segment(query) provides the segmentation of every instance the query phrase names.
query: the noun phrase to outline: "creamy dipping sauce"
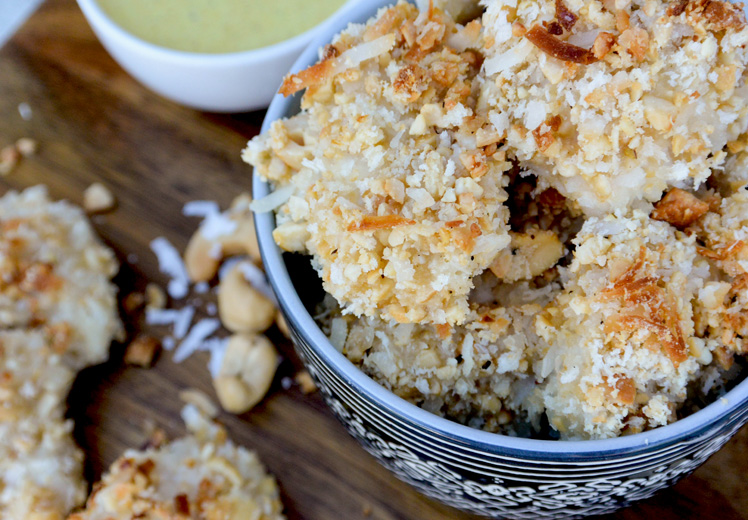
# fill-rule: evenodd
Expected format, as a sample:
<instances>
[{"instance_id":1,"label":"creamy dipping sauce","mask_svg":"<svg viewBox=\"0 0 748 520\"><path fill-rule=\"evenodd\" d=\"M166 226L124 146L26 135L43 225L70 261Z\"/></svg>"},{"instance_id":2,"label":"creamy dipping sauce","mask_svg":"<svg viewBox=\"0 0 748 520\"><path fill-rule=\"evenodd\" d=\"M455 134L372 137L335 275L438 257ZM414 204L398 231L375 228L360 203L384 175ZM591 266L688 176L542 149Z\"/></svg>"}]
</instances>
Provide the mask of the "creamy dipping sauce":
<instances>
[{"instance_id":1,"label":"creamy dipping sauce","mask_svg":"<svg viewBox=\"0 0 748 520\"><path fill-rule=\"evenodd\" d=\"M328 17L343 4L345 0L98 0L99 4L112 20L128 32L151 43L177 50L202 53L226 53L250 50L280 42L310 29Z\"/></svg>"}]
</instances>

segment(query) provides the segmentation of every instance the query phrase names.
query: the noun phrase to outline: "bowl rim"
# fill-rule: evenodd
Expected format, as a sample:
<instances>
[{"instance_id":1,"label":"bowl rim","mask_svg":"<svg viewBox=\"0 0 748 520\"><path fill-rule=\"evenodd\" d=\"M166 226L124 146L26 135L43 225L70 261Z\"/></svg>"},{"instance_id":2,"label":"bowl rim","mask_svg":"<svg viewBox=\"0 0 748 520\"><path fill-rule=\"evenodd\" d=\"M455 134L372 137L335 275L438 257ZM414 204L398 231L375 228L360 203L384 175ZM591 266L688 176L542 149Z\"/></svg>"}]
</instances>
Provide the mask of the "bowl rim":
<instances>
[{"instance_id":1,"label":"bowl rim","mask_svg":"<svg viewBox=\"0 0 748 520\"><path fill-rule=\"evenodd\" d=\"M156 44L143 39L129 32L111 18L103 9L96 0L76 0L80 8L92 26L96 25L121 42L134 48L144 54L152 54L177 63L205 66L214 66L229 65L236 62L269 60L278 56L298 52L298 48L305 48L318 31L327 32L328 26L336 19L341 16L345 17L348 11L357 4L357 0L345 0L338 9L322 21L309 29L292 37L270 45L249 50L221 53L206 53L178 50Z\"/></svg>"},{"instance_id":2,"label":"bowl rim","mask_svg":"<svg viewBox=\"0 0 748 520\"><path fill-rule=\"evenodd\" d=\"M259 246L267 276L286 318L327 366L364 396L397 418L457 443L495 453L534 457L545 456L568 458L575 455L605 459L642 451L647 451L685 441L702 434L704 430L714 426L745 408L748 397L748 376L720 398L694 413L673 423L640 433L607 439L585 440L545 440L522 438L488 432L469 427L433 414L397 396L365 374L332 345L304 306L292 283L280 250L272 238L275 221L273 211L254 214ZM317 58L318 49L331 41L332 37L352 22L360 23L372 16L379 7L393 4L395 0L362 0L350 12L351 18L339 16L314 38L292 66L291 72L296 72L314 63ZM277 93L269 107L262 125L261 133L267 132L272 122L296 112L301 93L287 99ZM252 171L252 195L258 199L270 193L270 186Z\"/></svg>"}]
</instances>

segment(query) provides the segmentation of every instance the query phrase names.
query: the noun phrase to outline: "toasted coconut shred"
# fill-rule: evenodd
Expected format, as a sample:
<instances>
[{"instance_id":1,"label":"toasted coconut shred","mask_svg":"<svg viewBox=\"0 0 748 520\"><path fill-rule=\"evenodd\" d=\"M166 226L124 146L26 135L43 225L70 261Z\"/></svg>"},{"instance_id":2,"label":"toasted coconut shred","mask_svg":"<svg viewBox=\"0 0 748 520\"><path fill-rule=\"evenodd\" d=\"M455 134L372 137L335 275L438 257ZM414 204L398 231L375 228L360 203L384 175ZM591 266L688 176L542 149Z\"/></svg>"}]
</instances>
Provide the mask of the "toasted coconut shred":
<instances>
[{"instance_id":1,"label":"toasted coconut shred","mask_svg":"<svg viewBox=\"0 0 748 520\"><path fill-rule=\"evenodd\" d=\"M352 25L320 54L320 64L285 79L285 92L304 91L302 111L249 142L243 157L278 189L293 189L293 195L278 209L274 238L284 250L309 254L328 294L317 318L336 348L392 392L432 412L481 429L515 435L571 439L607 438L666 425L694 408L691 403L718 395L736 375L748 328L748 117L746 75L748 33L742 9L723 2L608 2L567 0L506 2L484 1L476 14L477 2L450 2L417 8L405 3L382 10L365 25Z\"/></svg>"}]
</instances>

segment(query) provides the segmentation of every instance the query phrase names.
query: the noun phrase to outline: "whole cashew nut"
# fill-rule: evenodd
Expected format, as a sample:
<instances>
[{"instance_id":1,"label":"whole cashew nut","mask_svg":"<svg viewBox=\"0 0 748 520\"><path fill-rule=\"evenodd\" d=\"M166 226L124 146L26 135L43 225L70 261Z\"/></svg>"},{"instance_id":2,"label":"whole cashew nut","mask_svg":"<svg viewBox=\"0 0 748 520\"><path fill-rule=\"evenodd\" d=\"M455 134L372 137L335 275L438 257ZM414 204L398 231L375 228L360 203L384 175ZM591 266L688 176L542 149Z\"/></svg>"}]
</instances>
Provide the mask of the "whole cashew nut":
<instances>
[{"instance_id":1,"label":"whole cashew nut","mask_svg":"<svg viewBox=\"0 0 748 520\"><path fill-rule=\"evenodd\" d=\"M272 301L258 291L248 282L243 273L242 266L243 262L239 262L228 271L219 284L217 300L220 319L224 326L232 332L262 332L268 329L275 321L276 309Z\"/></svg>"},{"instance_id":2,"label":"whole cashew nut","mask_svg":"<svg viewBox=\"0 0 748 520\"><path fill-rule=\"evenodd\" d=\"M240 254L248 254L253 261L260 263L260 254L254 227L253 217L249 205L252 201L250 194L240 194L232 203L229 209L222 214L237 225L231 233L212 238L206 238L203 225L192 236L185 251L184 260L189 277L194 282L209 281L214 277L223 258L228 256Z\"/></svg>"},{"instance_id":3,"label":"whole cashew nut","mask_svg":"<svg viewBox=\"0 0 748 520\"><path fill-rule=\"evenodd\" d=\"M269 389L275 374L278 363L278 355L273 345L265 336L248 334L235 334L229 340L218 377L213 382L221 406L228 412L239 414L247 411L260 402Z\"/></svg>"}]
</instances>

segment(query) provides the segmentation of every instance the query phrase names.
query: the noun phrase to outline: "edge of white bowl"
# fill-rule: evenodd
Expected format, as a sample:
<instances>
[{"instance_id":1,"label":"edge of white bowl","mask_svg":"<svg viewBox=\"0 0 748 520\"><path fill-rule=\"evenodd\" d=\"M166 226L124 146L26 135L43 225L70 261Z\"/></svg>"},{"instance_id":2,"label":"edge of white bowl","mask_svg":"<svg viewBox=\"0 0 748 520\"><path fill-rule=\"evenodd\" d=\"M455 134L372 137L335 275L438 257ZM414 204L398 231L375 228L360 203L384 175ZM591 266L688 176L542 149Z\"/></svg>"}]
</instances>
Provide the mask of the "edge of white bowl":
<instances>
[{"instance_id":1,"label":"edge of white bowl","mask_svg":"<svg viewBox=\"0 0 748 520\"><path fill-rule=\"evenodd\" d=\"M748 398L748 377L738 384L721 398L692 414L671 424L641 433L609 439L577 441L543 440L514 437L478 430L435 415L393 394L368 376L334 348L312 317L306 310L292 283L280 250L271 237L275 222L272 212L254 214L260 248L268 278L287 317L298 331L302 331L319 356L333 369L366 396L394 414L418 424L428 430L468 445L477 446L494 453L512 451L518 454L562 456L588 456L596 454L602 459L620 453L651 449L689 439L746 405ZM351 22L360 23L371 17L379 7L392 4L393 0L364 0L347 11L345 18L338 16L317 35L293 65L291 72L296 72L316 62L319 47L331 42L333 36L342 30ZM300 93L287 99L277 93L267 111L261 131L266 132L273 121L283 118L298 105ZM254 198L261 198L270 192L269 185L253 174L252 186Z\"/></svg>"}]
</instances>

